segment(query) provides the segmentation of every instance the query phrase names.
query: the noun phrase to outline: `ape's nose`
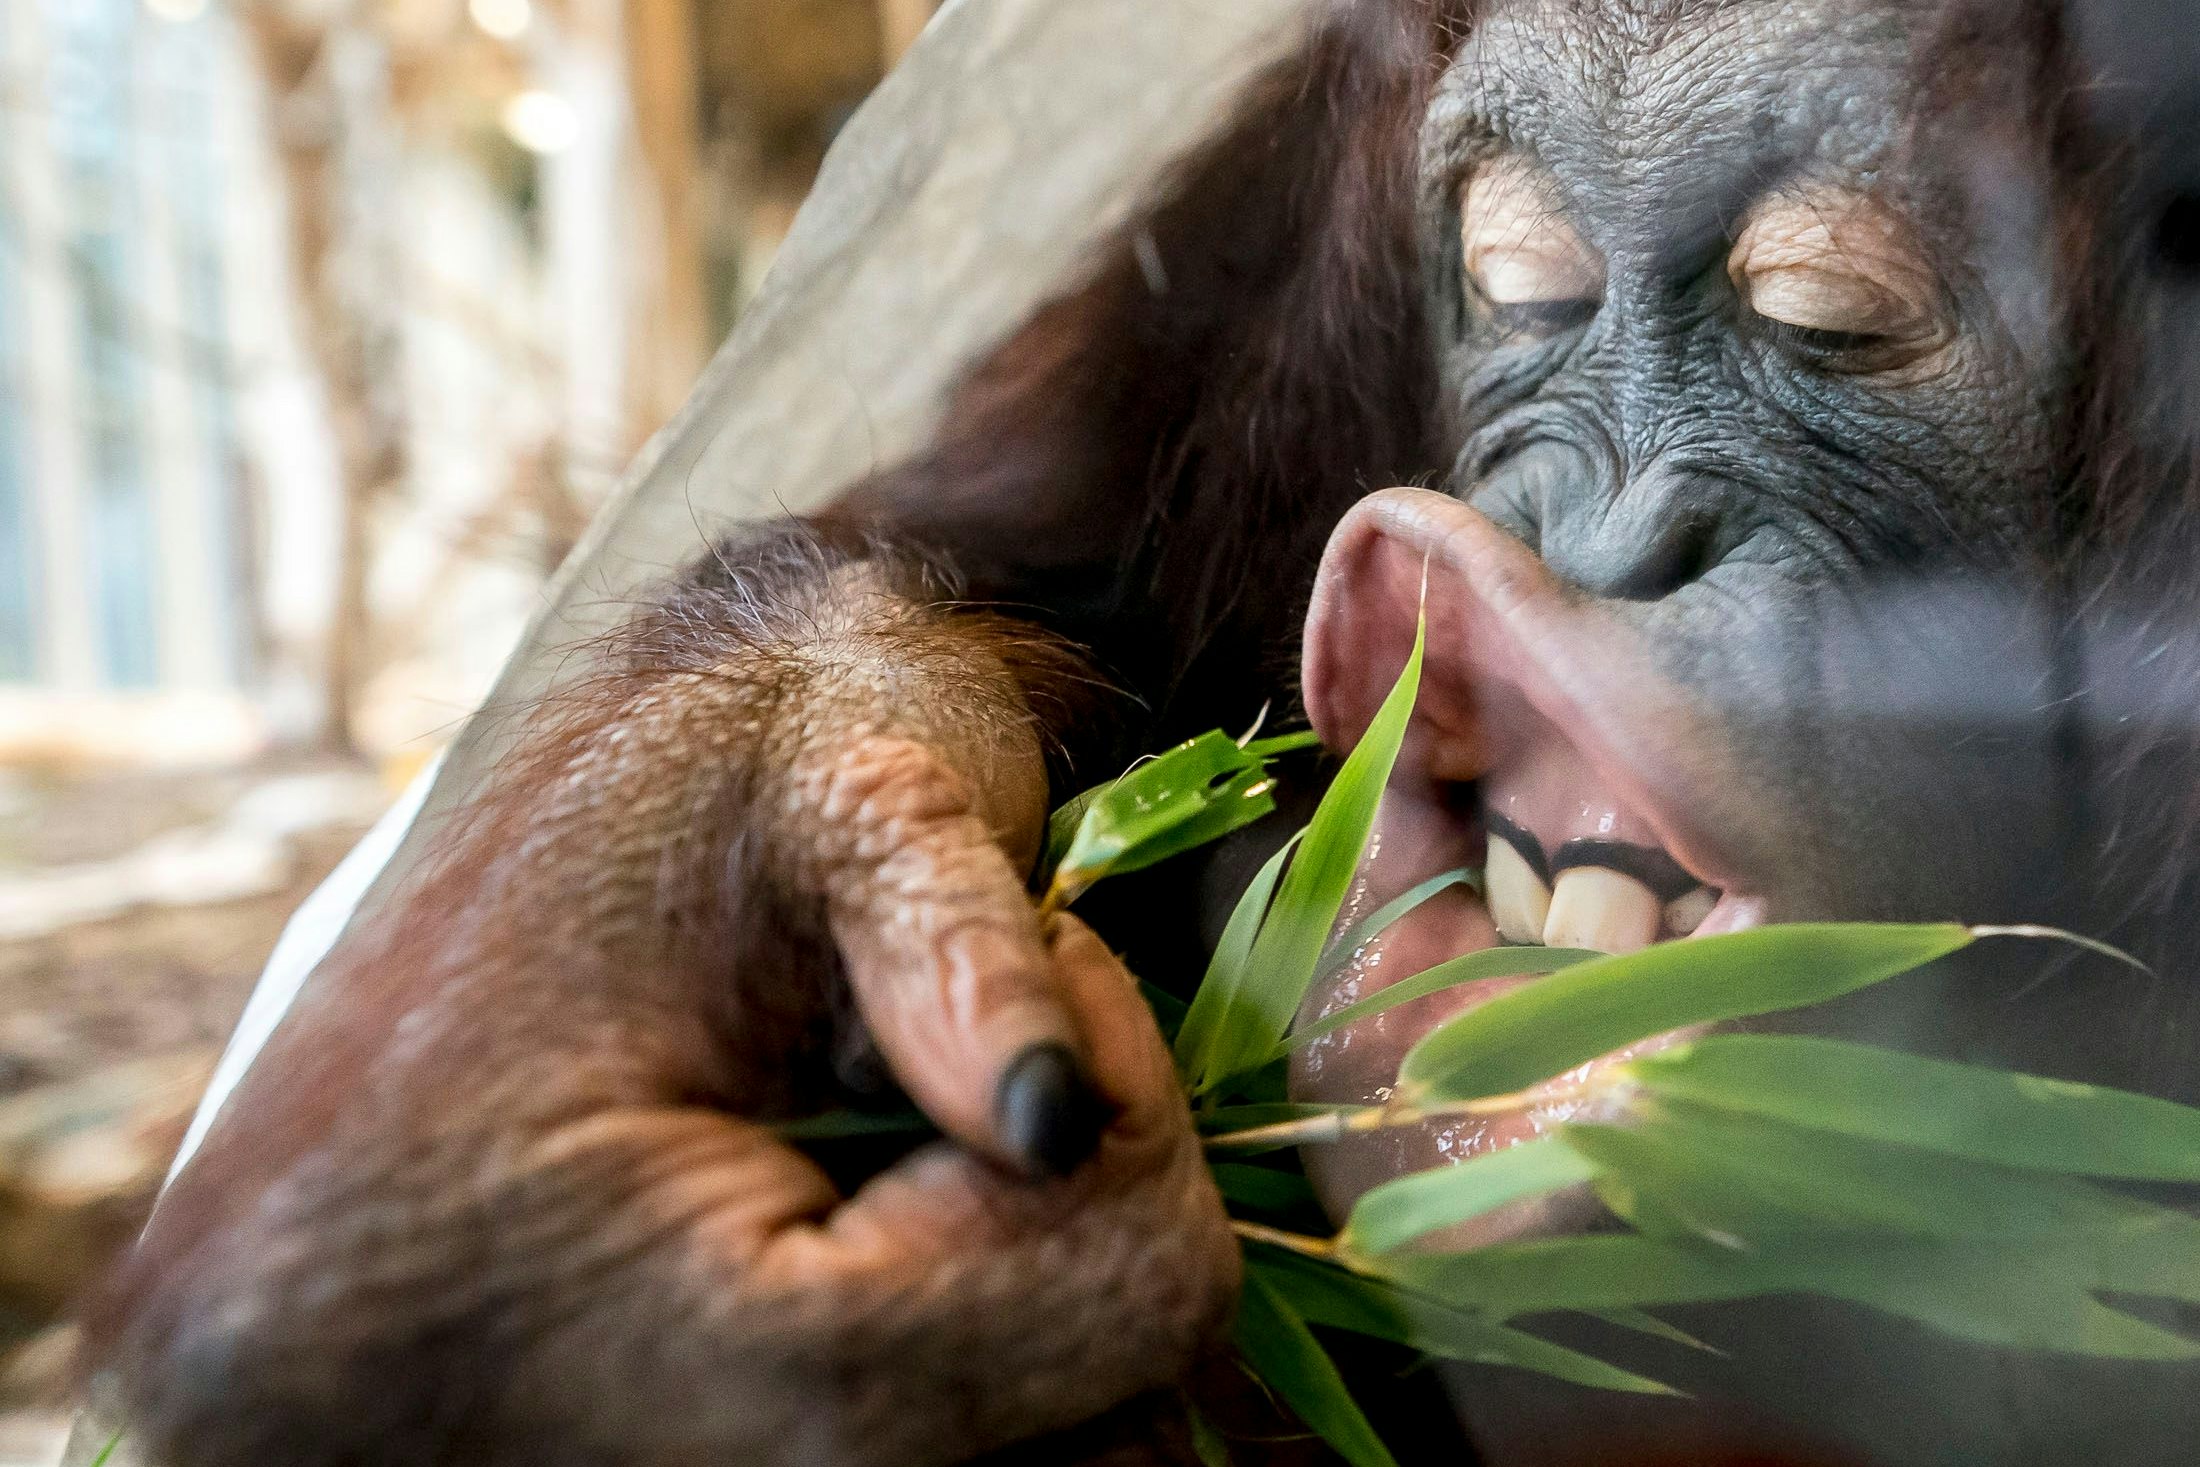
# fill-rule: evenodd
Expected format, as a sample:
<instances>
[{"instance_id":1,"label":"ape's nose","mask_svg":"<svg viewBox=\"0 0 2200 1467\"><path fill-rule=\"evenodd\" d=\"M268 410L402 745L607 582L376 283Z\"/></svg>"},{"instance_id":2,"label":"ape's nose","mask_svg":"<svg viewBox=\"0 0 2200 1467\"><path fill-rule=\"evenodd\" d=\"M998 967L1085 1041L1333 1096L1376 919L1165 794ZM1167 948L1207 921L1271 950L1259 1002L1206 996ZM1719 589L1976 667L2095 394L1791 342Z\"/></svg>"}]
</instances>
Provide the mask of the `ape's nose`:
<instances>
[{"instance_id":1,"label":"ape's nose","mask_svg":"<svg viewBox=\"0 0 2200 1467\"><path fill-rule=\"evenodd\" d=\"M1702 577L1735 540L1727 531L1734 507L1722 504L1714 485L1695 476L1654 469L1622 485L1617 493L1582 491L1546 499L1535 539L1546 563L1564 580L1591 594L1611 599L1648 600L1659 598Z\"/></svg>"}]
</instances>

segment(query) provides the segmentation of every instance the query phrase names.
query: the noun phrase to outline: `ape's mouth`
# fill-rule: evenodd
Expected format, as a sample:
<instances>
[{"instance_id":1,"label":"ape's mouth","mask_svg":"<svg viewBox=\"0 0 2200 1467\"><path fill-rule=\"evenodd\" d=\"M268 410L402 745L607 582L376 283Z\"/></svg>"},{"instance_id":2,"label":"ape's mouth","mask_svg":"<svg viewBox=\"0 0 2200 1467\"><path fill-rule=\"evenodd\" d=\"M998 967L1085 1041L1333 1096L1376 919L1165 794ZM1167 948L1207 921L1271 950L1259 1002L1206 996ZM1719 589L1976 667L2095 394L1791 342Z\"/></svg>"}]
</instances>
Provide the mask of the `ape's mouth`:
<instances>
[{"instance_id":1,"label":"ape's mouth","mask_svg":"<svg viewBox=\"0 0 2200 1467\"><path fill-rule=\"evenodd\" d=\"M1362 950L1310 998L1310 1014L1331 1011L1445 959L1505 942L1627 952L1658 942L1739 929L1762 921L1764 905L1721 818L1748 801L1715 721L1655 665L1625 605L1590 601L1564 587L1528 548L1458 501L1423 490L1376 494L1349 514L1330 541L1307 624L1303 676L1308 710L1327 744L1347 748L1363 733L1407 655L1424 606L1428 636L1419 701L1352 904L1362 915L1430 876L1461 865L1484 870L1484 893L1457 886L1422 905ZM1491 979L1412 1002L1314 1043L1301 1052L1294 1087L1309 1099L1379 1100L1408 1047L1436 1024L1529 979ZM1512 1113L1393 1136L1323 1168L1330 1190L1350 1194L1394 1171L1513 1144L1570 1107L1559 1099ZM1507 1232L1537 1220L1515 1216L1496 1225Z\"/></svg>"}]
</instances>

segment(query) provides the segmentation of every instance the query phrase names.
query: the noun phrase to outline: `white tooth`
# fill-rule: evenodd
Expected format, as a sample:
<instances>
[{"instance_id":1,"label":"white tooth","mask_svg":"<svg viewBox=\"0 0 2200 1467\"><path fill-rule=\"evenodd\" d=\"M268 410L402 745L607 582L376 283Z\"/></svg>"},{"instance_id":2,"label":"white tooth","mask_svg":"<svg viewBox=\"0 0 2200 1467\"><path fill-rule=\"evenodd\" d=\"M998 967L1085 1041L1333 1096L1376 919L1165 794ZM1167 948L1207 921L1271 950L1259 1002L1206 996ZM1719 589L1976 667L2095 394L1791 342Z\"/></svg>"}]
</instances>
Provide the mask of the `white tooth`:
<instances>
[{"instance_id":1,"label":"white tooth","mask_svg":"<svg viewBox=\"0 0 2200 1467\"><path fill-rule=\"evenodd\" d=\"M1640 881L1604 867L1581 866L1562 870L1555 881L1544 930L1546 945L1589 949L1609 953L1629 953L1652 944L1659 934L1664 909L1654 893Z\"/></svg>"},{"instance_id":2,"label":"white tooth","mask_svg":"<svg viewBox=\"0 0 2200 1467\"><path fill-rule=\"evenodd\" d=\"M1663 916L1664 930L1678 936L1686 936L1692 933L1702 924L1718 901L1719 893L1709 887L1699 886L1667 903Z\"/></svg>"},{"instance_id":3,"label":"white tooth","mask_svg":"<svg viewBox=\"0 0 2200 1467\"><path fill-rule=\"evenodd\" d=\"M1519 852L1506 840L1493 836L1488 843L1485 877L1490 914L1501 935L1510 943L1541 943L1551 900L1551 891Z\"/></svg>"}]
</instances>

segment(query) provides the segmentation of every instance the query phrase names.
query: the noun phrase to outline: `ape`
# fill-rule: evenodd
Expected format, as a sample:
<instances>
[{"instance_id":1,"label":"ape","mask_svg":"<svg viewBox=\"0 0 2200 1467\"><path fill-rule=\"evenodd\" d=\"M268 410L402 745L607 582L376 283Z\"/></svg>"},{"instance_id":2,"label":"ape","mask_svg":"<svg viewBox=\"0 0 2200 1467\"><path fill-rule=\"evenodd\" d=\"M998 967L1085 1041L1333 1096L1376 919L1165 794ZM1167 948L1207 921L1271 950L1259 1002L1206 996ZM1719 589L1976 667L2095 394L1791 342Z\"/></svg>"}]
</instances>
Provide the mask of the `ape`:
<instances>
[{"instance_id":1,"label":"ape","mask_svg":"<svg viewBox=\"0 0 2200 1467\"><path fill-rule=\"evenodd\" d=\"M98 1325L147 1448L169 1463L945 1463L1042 1435L1034 1459L1183 1460L1169 1401L1228 1312L1235 1257L1155 1037L1113 956L1077 921L1041 932L1022 893L1049 791L1289 693L1303 625L1304 709L1332 745L1353 738L1402 658L1425 577L1432 642L1425 696L1363 885L1366 903L1456 860L1491 858L1490 898L1425 907L1384 953L1389 971L1498 939L1626 946L1769 917L1833 914L2061 921L2129 944L2164 976L1998 954L1811 1021L1953 1054L2191 1095L2190 792L2189 444L2171 309L2194 254L2152 113L2096 83L2097 35L2047 6L1855 0L1499 0L1482 16L1437 0L1346 2L1077 290L1046 305L968 375L930 452L847 490L825 513L722 543L599 649L599 671L548 702L427 867L336 953L161 1207ZM2193 1375L1960 1350L1851 1311L1780 1299L1686 1321L1730 1356L1649 1363L1695 1399L1623 1403L1476 1371L1447 1382L1487 1461L2171 1462L2200 1440ZM894 1082L950 1137L842 1191L761 1123ZM1298 1079L1308 1094L1363 1095L1441 998L1310 1049ZM1173 874L1096 919L1152 978L1203 920ZM1323 1178L1340 1199L1406 1155L1338 1155ZM1406 1154L1491 1138L1413 1137Z\"/></svg>"}]
</instances>

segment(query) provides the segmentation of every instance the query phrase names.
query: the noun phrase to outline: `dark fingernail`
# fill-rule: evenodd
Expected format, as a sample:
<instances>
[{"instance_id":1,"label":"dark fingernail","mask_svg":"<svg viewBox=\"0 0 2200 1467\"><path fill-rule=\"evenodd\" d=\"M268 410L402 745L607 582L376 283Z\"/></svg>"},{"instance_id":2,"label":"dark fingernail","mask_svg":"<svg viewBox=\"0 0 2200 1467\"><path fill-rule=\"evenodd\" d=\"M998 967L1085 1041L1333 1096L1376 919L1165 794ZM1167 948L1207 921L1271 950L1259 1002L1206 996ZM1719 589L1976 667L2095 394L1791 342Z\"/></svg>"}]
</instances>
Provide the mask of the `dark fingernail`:
<instances>
[{"instance_id":1,"label":"dark fingernail","mask_svg":"<svg viewBox=\"0 0 2200 1467\"><path fill-rule=\"evenodd\" d=\"M1067 1175L1093 1154L1111 1117L1111 1109L1091 1084L1073 1050L1060 1042L1045 1042L1026 1049L1012 1061L999 1084L995 1106L998 1133L1011 1155L1020 1159L1033 1178Z\"/></svg>"}]
</instances>

